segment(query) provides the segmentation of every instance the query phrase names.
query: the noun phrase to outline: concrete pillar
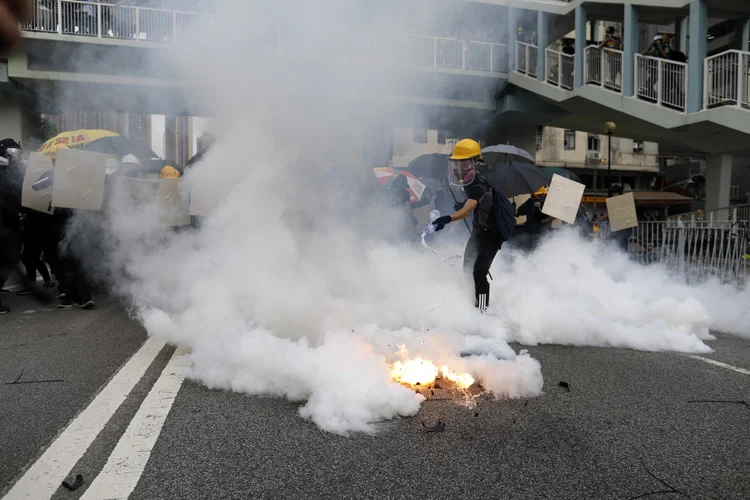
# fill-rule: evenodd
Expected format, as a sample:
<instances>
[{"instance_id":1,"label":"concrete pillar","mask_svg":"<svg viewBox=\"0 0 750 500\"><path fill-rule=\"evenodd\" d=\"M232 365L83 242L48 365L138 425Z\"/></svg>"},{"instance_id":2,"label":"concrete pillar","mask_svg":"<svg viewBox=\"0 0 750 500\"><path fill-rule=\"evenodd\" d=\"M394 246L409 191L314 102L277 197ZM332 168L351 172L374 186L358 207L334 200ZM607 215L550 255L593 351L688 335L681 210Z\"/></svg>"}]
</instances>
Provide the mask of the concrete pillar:
<instances>
[{"instance_id":1,"label":"concrete pillar","mask_svg":"<svg viewBox=\"0 0 750 500\"><path fill-rule=\"evenodd\" d=\"M538 55L537 66L538 80L542 81L546 81L546 73L547 75L546 66L546 49L549 44L548 37L549 30L548 29L548 21L549 17L547 13L538 10L538 15L537 38L538 42L537 57Z\"/></svg>"},{"instance_id":2,"label":"concrete pillar","mask_svg":"<svg viewBox=\"0 0 750 500\"><path fill-rule=\"evenodd\" d=\"M517 31L517 19L516 21L517 10L510 6L508 6L508 46L508 71L513 73L516 69L516 53Z\"/></svg>"},{"instance_id":3,"label":"concrete pillar","mask_svg":"<svg viewBox=\"0 0 750 500\"><path fill-rule=\"evenodd\" d=\"M715 154L707 156L705 173L706 179L706 209L710 210L729 206L730 202L733 156L728 154ZM718 213L717 216L724 217L729 214Z\"/></svg>"},{"instance_id":4,"label":"concrete pillar","mask_svg":"<svg viewBox=\"0 0 750 500\"><path fill-rule=\"evenodd\" d=\"M177 117L173 115L167 115L165 118L165 130L164 153L164 160L168 163L173 165L176 164L177 158Z\"/></svg>"},{"instance_id":5,"label":"concrete pillar","mask_svg":"<svg viewBox=\"0 0 750 500\"><path fill-rule=\"evenodd\" d=\"M586 10L584 4L579 4L575 10L575 48L574 71L574 87L579 88L583 86L584 82L584 66L587 32L587 19Z\"/></svg>"},{"instance_id":6,"label":"concrete pillar","mask_svg":"<svg viewBox=\"0 0 750 500\"><path fill-rule=\"evenodd\" d=\"M689 31L690 29L688 63L688 88L687 111L690 113L699 111L703 108L704 76L704 61L707 55L707 0L692 0L690 8Z\"/></svg>"},{"instance_id":7,"label":"concrete pillar","mask_svg":"<svg viewBox=\"0 0 750 500\"><path fill-rule=\"evenodd\" d=\"M750 51L750 19L739 19L736 24L735 31L735 49L743 51Z\"/></svg>"},{"instance_id":8,"label":"concrete pillar","mask_svg":"<svg viewBox=\"0 0 750 500\"><path fill-rule=\"evenodd\" d=\"M600 42L599 35L601 22L598 20L592 20L591 22L590 20L591 34L590 39L591 41Z\"/></svg>"},{"instance_id":9,"label":"concrete pillar","mask_svg":"<svg viewBox=\"0 0 750 500\"><path fill-rule=\"evenodd\" d=\"M688 17L680 17L675 20L675 34L674 49L684 52L686 52L688 47L687 48L688 33L689 29L688 22Z\"/></svg>"},{"instance_id":10,"label":"concrete pillar","mask_svg":"<svg viewBox=\"0 0 750 500\"><path fill-rule=\"evenodd\" d=\"M35 150L41 145L41 141L38 136L41 128L41 115L22 102L19 97L11 94L0 95L0 139L10 138L16 140L27 150Z\"/></svg>"},{"instance_id":11,"label":"concrete pillar","mask_svg":"<svg viewBox=\"0 0 750 500\"><path fill-rule=\"evenodd\" d=\"M635 80L635 54L639 52L639 23L637 7L631 4L624 4L624 11L623 36L623 61L622 80L623 96L634 96Z\"/></svg>"}]
</instances>

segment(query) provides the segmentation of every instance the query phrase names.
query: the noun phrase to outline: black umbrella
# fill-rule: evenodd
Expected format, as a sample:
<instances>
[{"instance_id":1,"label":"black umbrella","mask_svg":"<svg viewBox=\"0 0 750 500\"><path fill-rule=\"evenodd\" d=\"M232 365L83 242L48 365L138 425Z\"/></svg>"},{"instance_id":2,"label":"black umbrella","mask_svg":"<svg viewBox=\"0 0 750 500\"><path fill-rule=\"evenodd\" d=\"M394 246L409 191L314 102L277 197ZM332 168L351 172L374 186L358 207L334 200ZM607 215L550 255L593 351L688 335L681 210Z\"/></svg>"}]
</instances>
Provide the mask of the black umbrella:
<instances>
[{"instance_id":1,"label":"black umbrella","mask_svg":"<svg viewBox=\"0 0 750 500\"><path fill-rule=\"evenodd\" d=\"M484 162L491 168L501 164L518 162L535 164L534 158L525 150L509 145L496 145L482 149L482 154Z\"/></svg>"},{"instance_id":2,"label":"black umbrella","mask_svg":"<svg viewBox=\"0 0 750 500\"><path fill-rule=\"evenodd\" d=\"M485 176L495 190L496 189L506 197L512 197L524 194L530 194L535 192L540 188L547 185L549 181L542 169L534 165L526 163L509 163L496 166L489 169L482 169L478 175Z\"/></svg>"},{"instance_id":3,"label":"black umbrella","mask_svg":"<svg viewBox=\"0 0 750 500\"><path fill-rule=\"evenodd\" d=\"M448 180L448 175L450 162L448 155L434 153L436 154L428 154L419 156L408 165L407 170L419 179L425 179Z\"/></svg>"},{"instance_id":4,"label":"black umbrella","mask_svg":"<svg viewBox=\"0 0 750 500\"><path fill-rule=\"evenodd\" d=\"M95 140L84 145L80 149L86 151L115 155L122 157L129 154L136 156L140 160L147 160L159 157L150 148L140 142L125 136L113 136L109 137L105 137Z\"/></svg>"}]
</instances>

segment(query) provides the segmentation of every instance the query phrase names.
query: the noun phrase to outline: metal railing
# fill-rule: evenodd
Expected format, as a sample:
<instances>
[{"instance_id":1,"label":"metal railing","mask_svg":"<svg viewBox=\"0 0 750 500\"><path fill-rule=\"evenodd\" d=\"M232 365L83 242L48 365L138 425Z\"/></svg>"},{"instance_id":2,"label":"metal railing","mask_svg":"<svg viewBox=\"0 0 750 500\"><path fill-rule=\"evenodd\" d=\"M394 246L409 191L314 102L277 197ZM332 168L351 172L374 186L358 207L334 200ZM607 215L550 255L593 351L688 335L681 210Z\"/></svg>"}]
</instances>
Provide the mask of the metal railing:
<instances>
[{"instance_id":1,"label":"metal railing","mask_svg":"<svg viewBox=\"0 0 750 500\"><path fill-rule=\"evenodd\" d=\"M620 93L622 92L622 62L623 52L618 50L603 48L596 46L587 46L585 52L585 80L586 84L600 85L604 88Z\"/></svg>"},{"instance_id":2,"label":"metal railing","mask_svg":"<svg viewBox=\"0 0 750 500\"><path fill-rule=\"evenodd\" d=\"M639 54L635 54L635 69L636 97L650 102L682 112L686 112L687 92L687 64Z\"/></svg>"},{"instance_id":3,"label":"metal railing","mask_svg":"<svg viewBox=\"0 0 750 500\"><path fill-rule=\"evenodd\" d=\"M750 106L750 53L736 50L731 50L706 58L704 66L704 108L708 109L720 106L730 105L741 106L746 108Z\"/></svg>"},{"instance_id":4,"label":"metal railing","mask_svg":"<svg viewBox=\"0 0 750 500\"><path fill-rule=\"evenodd\" d=\"M442 68L500 74L508 74L508 45L445 38L363 30L336 31L319 29L312 33L302 27L286 23L263 22L252 25L257 43L256 48L268 53L299 55L325 60L346 58L351 61L423 68ZM29 31L121 39L139 42L175 43L182 40L194 27L211 24L212 16L205 14L88 2L83 0L38 0L32 18L21 26L24 30ZM533 71L536 75L536 62Z\"/></svg>"},{"instance_id":5,"label":"metal railing","mask_svg":"<svg viewBox=\"0 0 750 500\"><path fill-rule=\"evenodd\" d=\"M116 38L165 43L174 43L179 37L179 33L186 33L199 18L204 22L210 21L210 16L205 14L99 3L94 3L81 0L38 0L36 4L31 20L22 24L22 28L27 31L54 33L73 35Z\"/></svg>"},{"instance_id":6,"label":"metal railing","mask_svg":"<svg viewBox=\"0 0 750 500\"><path fill-rule=\"evenodd\" d=\"M565 89L572 90L574 86L574 56L550 49L546 49L547 65L546 64L547 76L546 81L551 84Z\"/></svg>"},{"instance_id":7,"label":"metal railing","mask_svg":"<svg viewBox=\"0 0 750 500\"><path fill-rule=\"evenodd\" d=\"M536 78L538 73L537 69L538 65L538 48L535 46L524 42L516 41L516 72L532 77Z\"/></svg>"},{"instance_id":8,"label":"metal railing","mask_svg":"<svg viewBox=\"0 0 750 500\"><path fill-rule=\"evenodd\" d=\"M607 224L600 224L600 238L606 238L627 235L627 250L631 259L641 264L656 264L664 267L673 275L682 277L689 283L700 282L712 277L717 278L723 282L732 282L743 283L746 275L747 233L748 223L717 222L641 221L636 227L616 233L610 233Z\"/></svg>"}]
</instances>

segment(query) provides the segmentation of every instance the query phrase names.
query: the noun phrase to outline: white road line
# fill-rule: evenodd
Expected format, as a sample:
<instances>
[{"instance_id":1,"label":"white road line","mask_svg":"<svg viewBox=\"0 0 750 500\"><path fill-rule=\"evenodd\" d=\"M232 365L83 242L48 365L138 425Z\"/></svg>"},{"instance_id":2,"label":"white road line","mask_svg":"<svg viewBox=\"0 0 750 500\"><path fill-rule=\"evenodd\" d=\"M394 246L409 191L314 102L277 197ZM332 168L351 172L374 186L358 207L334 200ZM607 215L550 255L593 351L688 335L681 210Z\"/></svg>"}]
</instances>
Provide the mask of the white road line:
<instances>
[{"instance_id":1,"label":"white road line","mask_svg":"<svg viewBox=\"0 0 750 500\"><path fill-rule=\"evenodd\" d=\"M741 368L711 359L699 356L693 355L689 355L688 357L708 363L717 366L737 372L746 375L750 375L750 370L745 369Z\"/></svg>"},{"instance_id":2,"label":"white road line","mask_svg":"<svg viewBox=\"0 0 750 500\"><path fill-rule=\"evenodd\" d=\"M186 349L178 348L149 393L110 456L103 469L82 496L80 500L127 499L136 487L146 466L162 428L184 379L189 363Z\"/></svg>"},{"instance_id":3,"label":"white road line","mask_svg":"<svg viewBox=\"0 0 750 500\"><path fill-rule=\"evenodd\" d=\"M117 373L89 405L67 427L3 498L3 500L42 500L50 498L60 486L62 482L81 458L115 412L121 405L164 346L165 342L148 339L143 345Z\"/></svg>"}]
</instances>

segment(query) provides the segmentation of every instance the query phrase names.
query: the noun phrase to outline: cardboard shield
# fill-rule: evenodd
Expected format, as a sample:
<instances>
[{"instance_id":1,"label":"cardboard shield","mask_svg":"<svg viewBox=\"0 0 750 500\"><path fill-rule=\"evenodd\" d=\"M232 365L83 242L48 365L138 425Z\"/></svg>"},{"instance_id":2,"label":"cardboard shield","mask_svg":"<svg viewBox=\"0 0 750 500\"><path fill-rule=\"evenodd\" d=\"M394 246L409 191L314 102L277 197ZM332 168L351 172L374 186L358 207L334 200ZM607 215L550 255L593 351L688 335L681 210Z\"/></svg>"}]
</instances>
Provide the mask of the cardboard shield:
<instances>
[{"instance_id":1,"label":"cardboard shield","mask_svg":"<svg viewBox=\"0 0 750 500\"><path fill-rule=\"evenodd\" d=\"M31 186L45 174L53 171L53 166L51 158L40 153L33 152L30 155L25 174L22 187L22 206L37 211L49 214L54 212L52 205L52 185L35 191Z\"/></svg>"},{"instance_id":2,"label":"cardboard shield","mask_svg":"<svg viewBox=\"0 0 750 500\"><path fill-rule=\"evenodd\" d=\"M571 180L562 176L555 174L552 179L544 205L542 209L542 213L571 224L575 222L576 217L583 195L585 189L585 185Z\"/></svg>"},{"instance_id":3,"label":"cardboard shield","mask_svg":"<svg viewBox=\"0 0 750 500\"><path fill-rule=\"evenodd\" d=\"M638 226L636 209L633 192L624 194L606 199L607 208L611 231L614 232Z\"/></svg>"},{"instance_id":4,"label":"cardboard shield","mask_svg":"<svg viewBox=\"0 0 750 500\"><path fill-rule=\"evenodd\" d=\"M105 176L108 156L104 154L68 149L62 149L57 152L57 157L54 169L55 174L52 198L52 206L57 207L97 211L101 210L104 197Z\"/></svg>"},{"instance_id":5,"label":"cardboard shield","mask_svg":"<svg viewBox=\"0 0 750 500\"><path fill-rule=\"evenodd\" d=\"M157 197L160 204L161 220L164 225L171 227L185 226L190 224L190 212L187 204L181 197L182 179L177 179L161 179L158 186Z\"/></svg>"}]
</instances>

